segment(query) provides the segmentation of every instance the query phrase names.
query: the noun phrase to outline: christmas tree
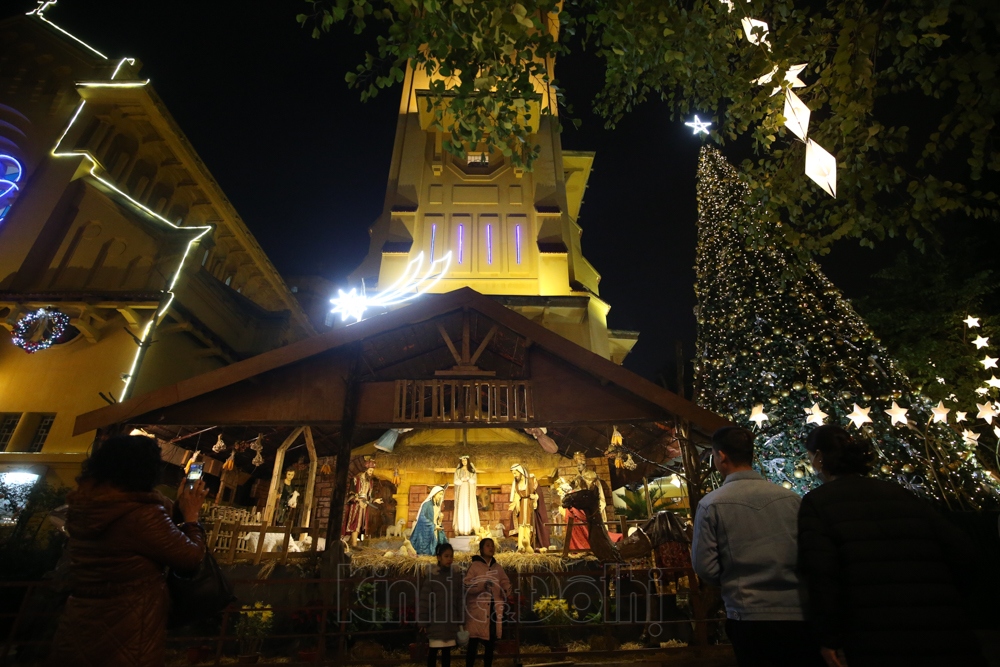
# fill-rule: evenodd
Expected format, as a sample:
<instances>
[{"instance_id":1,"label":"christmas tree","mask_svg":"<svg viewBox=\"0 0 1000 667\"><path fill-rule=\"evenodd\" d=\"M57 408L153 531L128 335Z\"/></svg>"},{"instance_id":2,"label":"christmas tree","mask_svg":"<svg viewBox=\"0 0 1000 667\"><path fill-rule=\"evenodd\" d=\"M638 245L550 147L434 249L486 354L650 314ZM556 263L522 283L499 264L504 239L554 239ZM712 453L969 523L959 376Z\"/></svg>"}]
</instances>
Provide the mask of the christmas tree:
<instances>
[{"instance_id":1,"label":"christmas tree","mask_svg":"<svg viewBox=\"0 0 1000 667\"><path fill-rule=\"evenodd\" d=\"M804 443L809 430L822 423L838 424L852 431L859 430L872 441L877 456L872 475L899 483L917 494L959 510L997 506L1000 490L996 480L976 459L975 430L957 431L956 413L916 392L863 320L814 262L803 263L785 244L779 229L768 229L756 221L748 187L739 174L716 149L705 147L701 151L698 176L699 232L696 263L698 340L695 367L697 402L756 432L757 466L769 479L801 494L818 485L806 458ZM989 429L988 419L968 416L966 427Z\"/></svg>"}]
</instances>

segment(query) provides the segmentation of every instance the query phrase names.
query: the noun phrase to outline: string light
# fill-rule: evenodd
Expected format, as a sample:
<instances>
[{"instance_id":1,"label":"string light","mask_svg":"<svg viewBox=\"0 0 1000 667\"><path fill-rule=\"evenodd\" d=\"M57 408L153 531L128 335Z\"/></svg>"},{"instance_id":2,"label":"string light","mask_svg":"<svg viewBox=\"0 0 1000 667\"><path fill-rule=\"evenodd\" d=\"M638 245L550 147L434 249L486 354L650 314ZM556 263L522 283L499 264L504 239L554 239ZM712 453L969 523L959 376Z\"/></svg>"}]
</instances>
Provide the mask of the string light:
<instances>
[{"instance_id":1,"label":"string light","mask_svg":"<svg viewBox=\"0 0 1000 667\"><path fill-rule=\"evenodd\" d=\"M698 356L695 361L697 402L736 423L754 426L756 450L761 470L772 482L788 485L800 495L819 485L806 466L804 443L811 429L828 422L860 431L872 443L876 459L873 474L898 484L923 497L969 510L998 505L1000 494L998 481L984 470L960 432L946 421L934 421L934 409L948 416L953 411L942 403L937 406L912 386L860 316L814 262L801 262L781 235L757 219L747 184L715 148L704 147L700 155L697 188L699 217L695 291L697 296Z\"/></svg>"}]
</instances>

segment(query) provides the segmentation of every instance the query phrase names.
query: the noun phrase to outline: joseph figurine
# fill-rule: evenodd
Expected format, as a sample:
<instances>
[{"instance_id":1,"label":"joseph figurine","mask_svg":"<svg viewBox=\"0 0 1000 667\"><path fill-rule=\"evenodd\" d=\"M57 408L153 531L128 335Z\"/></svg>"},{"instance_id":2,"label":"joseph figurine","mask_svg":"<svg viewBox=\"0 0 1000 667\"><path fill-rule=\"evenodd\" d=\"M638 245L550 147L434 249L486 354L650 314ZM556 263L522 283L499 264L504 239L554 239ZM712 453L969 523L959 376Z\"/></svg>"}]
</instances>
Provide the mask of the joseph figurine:
<instances>
[{"instance_id":1,"label":"joseph figurine","mask_svg":"<svg viewBox=\"0 0 1000 667\"><path fill-rule=\"evenodd\" d=\"M365 535L367 530L369 506L373 504L382 504L382 498L373 499L374 487L374 475L376 464L373 458L365 457L365 470L354 477L353 488L348 494L346 512L343 525L342 535L350 535L350 546L356 546L359 535Z\"/></svg>"}]
</instances>

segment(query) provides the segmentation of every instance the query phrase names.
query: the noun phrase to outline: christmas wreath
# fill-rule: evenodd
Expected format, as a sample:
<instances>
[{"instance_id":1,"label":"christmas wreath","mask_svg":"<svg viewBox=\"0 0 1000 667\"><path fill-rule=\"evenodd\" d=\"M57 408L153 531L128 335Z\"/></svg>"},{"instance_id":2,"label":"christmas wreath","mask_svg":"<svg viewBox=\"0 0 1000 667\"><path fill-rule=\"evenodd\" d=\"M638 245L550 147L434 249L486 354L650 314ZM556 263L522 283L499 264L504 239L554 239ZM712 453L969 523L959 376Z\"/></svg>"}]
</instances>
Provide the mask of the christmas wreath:
<instances>
[{"instance_id":1,"label":"christmas wreath","mask_svg":"<svg viewBox=\"0 0 1000 667\"><path fill-rule=\"evenodd\" d=\"M12 342L30 354L48 348L63 336L70 324L70 317L58 310L41 308L34 312L27 314L16 323L12 331Z\"/></svg>"}]
</instances>

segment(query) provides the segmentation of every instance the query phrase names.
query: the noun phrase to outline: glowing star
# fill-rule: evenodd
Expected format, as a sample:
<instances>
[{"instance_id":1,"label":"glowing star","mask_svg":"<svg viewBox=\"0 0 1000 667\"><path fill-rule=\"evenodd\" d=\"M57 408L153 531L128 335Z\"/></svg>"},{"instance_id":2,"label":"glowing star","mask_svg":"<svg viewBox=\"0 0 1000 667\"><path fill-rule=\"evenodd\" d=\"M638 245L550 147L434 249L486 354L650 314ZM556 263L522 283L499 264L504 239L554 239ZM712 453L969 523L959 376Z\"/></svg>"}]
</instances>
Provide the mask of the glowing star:
<instances>
[{"instance_id":1,"label":"glowing star","mask_svg":"<svg viewBox=\"0 0 1000 667\"><path fill-rule=\"evenodd\" d=\"M938 407L932 408L933 418L933 422L940 422L947 423L947 415L951 410L943 406L943 401L939 401Z\"/></svg>"},{"instance_id":2,"label":"glowing star","mask_svg":"<svg viewBox=\"0 0 1000 667\"><path fill-rule=\"evenodd\" d=\"M800 88L806 85L797 77L805 68L807 64L803 63L798 65L793 65L786 71L783 84L773 88L771 96L777 94L783 87L794 88ZM755 80L754 83L760 85L764 85L771 82L778 69L774 67L771 72Z\"/></svg>"},{"instance_id":3,"label":"glowing star","mask_svg":"<svg viewBox=\"0 0 1000 667\"><path fill-rule=\"evenodd\" d=\"M990 379L986 381L986 384L993 388L997 388L1000 389L1000 380L994 374Z\"/></svg>"},{"instance_id":4,"label":"glowing star","mask_svg":"<svg viewBox=\"0 0 1000 667\"><path fill-rule=\"evenodd\" d=\"M975 318L970 315L963 321L967 326L969 328L977 328L980 326L979 322L979 318Z\"/></svg>"},{"instance_id":5,"label":"glowing star","mask_svg":"<svg viewBox=\"0 0 1000 667\"><path fill-rule=\"evenodd\" d=\"M749 420L755 423L759 429L764 421L769 421L768 415L763 412L763 404L758 404L753 407Z\"/></svg>"},{"instance_id":6,"label":"glowing star","mask_svg":"<svg viewBox=\"0 0 1000 667\"><path fill-rule=\"evenodd\" d=\"M855 402L853 411L846 416L853 423L856 428L860 429L863 424L872 421L868 415L871 409L872 408L861 408Z\"/></svg>"},{"instance_id":7,"label":"glowing star","mask_svg":"<svg viewBox=\"0 0 1000 667\"><path fill-rule=\"evenodd\" d=\"M363 319L365 311L370 308L387 308L413 299L428 291L439 282L450 266L451 252L449 251L441 258L431 261L426 272L420 275L425 254L421 252L409 262L401 277L391 286L385 290L371 295L358 294L356 288L347 293L338 289L339 296L329 301L334 306L331 312L341 314L342 321L351 317L358 321Z\"/></svg>"},{"instance_id":8,"label":"glowing star","mask_svg":"<svg viewBox=\"0 0 1000 667\"><path fill-rule=\"evenodd\" d=\"M980 349L988 345L989 338L980 336L971 342L979 349Z\"/></svg>"},{"instance_id":9,"label":"glowing star","mask_svg":"<svg viewBox=\"0 0 1000 667\"><path fill-rule=\"evenodd\" d=\"M883 411L891 417L891 424L907 424L907 410L898 406L894 400L891 408Z\"/></svg>"},{"instance_id":10,"label":"glowing star","mask_svg":"<svg viewBox=\"0 0 1000 667\"><path fill-rule=\"evenodd\" d=\"M966 421L967 412L956 411L955 422L960 423Z\"/></svg>"},{"instance_id":11,"label":"glowing star","mask_svg":"<svg viewBox=\"0 0 1000 667\"><path fill-rule=\"evenodd\" d=\"M965 443L970 445L974 445L978 444L978 439L980 434L967 429L963 431L962 436Z\"/></svg>"},{"instance_id":12,"label":"glowing star","mask_svg":"<svg viewBox=\"0 0 1000 667\"><path fill-rule=\"evenodd\" d=\"M983 419L988 423L992 424L992 419L998 415L998 413L990 401L985 402L987 403L981 404L976 403L979 410L977 417Z\"/></svg>"},{"instance_id":13,"label":"glowing star","mask_svg":"<svg viewBox=\"0 0 1000 667\"><path fill-rule=\"evenodd\" d=\"M806 160L805 171L807 175L831 196L836 198L836 158L810 138L806 142Z\"/></svg>"},{"instance_id":14,"label":"glowing star","mask_svg":"<svg viewBox=\"0 0 1000 667\"><path fill-rule=\"evenodd\" d=\"M766 22L755 19L747 18L742 18L741 23L747 39L752 44L762 44L769 49L770 45L767 36L769 28ZM754 29L758 29L756 33Z\"/></svg>"},{"instance_id":15,"label":"glowing star","mask_svg":"<svg viewBox=\"0 0 1000 667\"><path fill-rule=\"evenodd\" d=\"M810 408L804 408L804 410L807 415L806 423L810 423L818 425L823 425L828 414L824 413L820 408L818 402Z\"/></svg>"},{"instance_id":16,"label":"glowing star","mask_svg":"<svg viewBox=\"0 0 1000 667\"><path fill-rule=\"evenodd\" d=\"M993 368L997 368L997 364L998 358L992 358L987 355L984 359L979 362L983 364L985 370L986 369Z\"/></svg>"},{"instance_id":17,"label":"glowing star","mask_svg":"<svg viewBox=\"0 0 1000 667\"><path fill-rule=\"evenodd\" d=\"M785 93L785 101L783 115L785 118L785 126L792 132L802 140L806 141L811 110L802 102L802 100L790 90Z\"/></svg>"},{"instance_id":18,"label":"glowing star","mask_svg":"<svg viewBox=\"0 0 1000 667\"><path fill-rule=\"evenodd\" d=\"M976 393L980 395L984 395L988 393L989 389L985 387L980 387L975 390L975 394Z\"/></svg>"},{"instance_id":19,"label":"glowing star","mask_svg":"<svg viewBox=\"0 0 1000 667\"><path fill-rule=\"evenodd\" d=\"M700 133L707 135L709 134L708 127L713 123L709 122L700 121L698 115L694 115L694 122L686 122L685 125L689 127L693 128L693 134L696 135Z\"/></svg>"}]
</instances>

